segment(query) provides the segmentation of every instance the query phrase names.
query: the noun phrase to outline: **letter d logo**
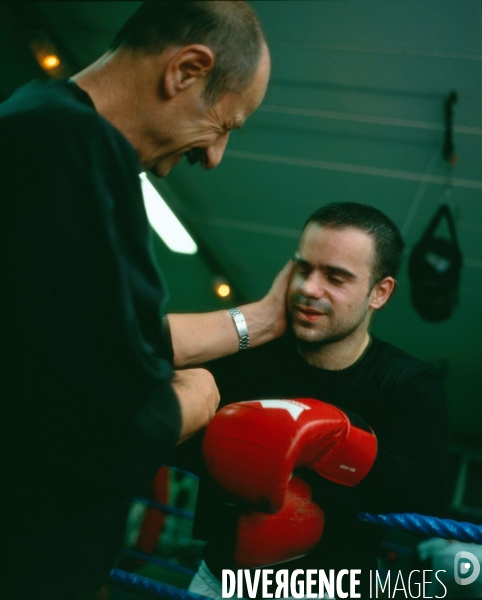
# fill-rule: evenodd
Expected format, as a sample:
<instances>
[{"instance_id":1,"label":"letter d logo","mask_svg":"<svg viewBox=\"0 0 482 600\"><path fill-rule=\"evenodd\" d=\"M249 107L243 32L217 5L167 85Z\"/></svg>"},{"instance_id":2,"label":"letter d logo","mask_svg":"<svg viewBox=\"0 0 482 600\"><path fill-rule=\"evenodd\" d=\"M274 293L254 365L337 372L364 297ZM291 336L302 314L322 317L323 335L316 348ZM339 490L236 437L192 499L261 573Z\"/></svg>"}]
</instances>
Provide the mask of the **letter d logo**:
<instances>
[{"instance_id":1,"label":"letter d logo","mask_svg":"<svg viewBox=\"0 0 482 600\"><path fill-rule=\"evenodd\" d=\"M480 564L476 556L469 552L464 551L460 551L455 555L454 562L454 575L456 583L460 585L468 585L472 583L476 580L479 575L480 571ZM473 573L469 577L465 578L460 577L458 567L459 569L459 561L462 559L468 559L471 561L473 568ZM468 562L460 563L460 572L462 575L467 573L469 571L471 564Z\"/></svg>"}]
</instances>

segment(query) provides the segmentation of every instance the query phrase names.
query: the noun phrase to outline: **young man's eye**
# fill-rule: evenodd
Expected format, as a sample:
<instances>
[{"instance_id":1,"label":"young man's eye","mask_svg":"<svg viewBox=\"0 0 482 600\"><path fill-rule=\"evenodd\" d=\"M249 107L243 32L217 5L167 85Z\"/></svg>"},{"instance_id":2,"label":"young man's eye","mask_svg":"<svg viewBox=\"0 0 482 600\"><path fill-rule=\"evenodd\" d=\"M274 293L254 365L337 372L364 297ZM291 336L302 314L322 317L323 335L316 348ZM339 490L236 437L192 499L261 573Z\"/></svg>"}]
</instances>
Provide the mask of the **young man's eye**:
<instances>
[{"instance_id":1,"label":"young man's eye","mask_svg":"<svg viewBox=\"0 0 482 600\"><path fill-rule=\"evenodd\" d=\"M341 279L336 277L330 276L328 276L328 280L333 283L339 285L343 284L344 282L345 281Z\"/></svg>"}]
</instances>

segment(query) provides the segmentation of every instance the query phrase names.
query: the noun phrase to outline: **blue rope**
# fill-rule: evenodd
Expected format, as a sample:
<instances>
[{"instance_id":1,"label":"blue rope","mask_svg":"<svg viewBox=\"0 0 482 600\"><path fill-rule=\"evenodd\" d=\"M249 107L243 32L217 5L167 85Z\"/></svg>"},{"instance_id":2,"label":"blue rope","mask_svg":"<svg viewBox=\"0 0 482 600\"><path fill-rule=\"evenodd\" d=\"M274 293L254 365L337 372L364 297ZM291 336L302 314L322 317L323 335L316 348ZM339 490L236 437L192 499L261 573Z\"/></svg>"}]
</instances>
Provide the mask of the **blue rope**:
<instances>
[{"instance_id":1,"label":"blue rope","mask_svg":"<svg viewBox=\"0 0 482 600\"><path fill-rule=\"evenodd\" d=\"M196 572L191 569L178 565L155 556L151 555L128 548L123 548L121 552L126 556L144 561L170 570L190 577L194 576Z\"/></svg>"},{"instance_id":2,"label":"blue rope","mask_svg":"<svg viewBox=\"0 0 482 600\"><path fill-rule=\"evenodd\" d=\"M482 526L480 526L465 522L459 522L449 519L443 519L431 516L426 516L415 513L395 513L383 515L376 515L364 512L360 512L357 517L362 521L366 521L378 525L382 525L417 533L422 533L426 535L449 539L453 539L465 542L472 542L482 544ZM162 504L148 498L138 497L137 500L165 512L191 520L194 518L194 512Z\"/></svg>"},{"instance_id":3,"label":"blue rope","mask_svg":"<svg viewBox=\"0 0 482 600\"><path fill-rule=\"evenodd\" d=\"M186 590L177 588L173 586L145 577L127 572L117 569L113 569L110 574L109 578L112 583L125 587L129 589L141 592L147 595L166 600L206 600L205 596L189 592Z\"/></svg>"},{"instance_id":4,"label":"blue rope","mask_svg":"<svg viewBox=\"0 0 482 600\"><path fill-rule=\"evenodd\" d=\"M357 513L360 520L369 522L373 524L383 525L416 533L422 533L426 535L449 539L455 539L460 541L469 542L482 543L482 526L480 526L465 522L461 522L429 516L425 516L415 513L398 513L383 515L374 515L367 513Z\"/></svg>"},{"instance_id":5,"label":"blue rope","mask_svg":"<svg viewBox=\"0 0 482 600\"><path fill-rule=\"evenodd\" d=\"M421 533L426 535L466 542L471 542L482 544L482 526L478 526L467 522L458 522L453 520L421 515L416 513L395 513L383 515L376 515L363 512L359 512L357 517L362 521L366 521L374 524L387 526L415 533ZM193 512L173 507L166 506L146 498L137 498L141 501L144 502L150 506L178 516L193 520L194 516ZM197 477L187 471L178 470L188 476Z\"/></svg>"}]
</instances>

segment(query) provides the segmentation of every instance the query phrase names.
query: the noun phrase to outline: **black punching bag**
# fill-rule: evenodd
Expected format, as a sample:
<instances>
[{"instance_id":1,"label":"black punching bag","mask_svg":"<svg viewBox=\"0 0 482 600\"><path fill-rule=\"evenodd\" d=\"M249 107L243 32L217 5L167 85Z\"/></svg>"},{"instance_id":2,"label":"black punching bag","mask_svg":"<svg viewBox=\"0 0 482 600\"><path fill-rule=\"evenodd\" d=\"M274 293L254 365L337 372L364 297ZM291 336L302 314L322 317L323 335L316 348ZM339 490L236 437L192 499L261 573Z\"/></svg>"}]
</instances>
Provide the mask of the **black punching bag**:
<instances>
[{"instance_id":1,"label":"black punching bag","mask_svg":"<svg viewBox=\"0 0 482 600\"><path fill-rule=\"evenodd\" d=\"M413 248L409 262L409 276L411 287L411 302L416 311L424 320L435 323L447 320L451 315L458 303L460 275L462 264L462 256L457 241L455 226L451 213L447 205L441 205L429 224L420 242ZM450 239L435 236L435 231L444 217L447 221L450 234Z\"/></svg>"}]
</instances>

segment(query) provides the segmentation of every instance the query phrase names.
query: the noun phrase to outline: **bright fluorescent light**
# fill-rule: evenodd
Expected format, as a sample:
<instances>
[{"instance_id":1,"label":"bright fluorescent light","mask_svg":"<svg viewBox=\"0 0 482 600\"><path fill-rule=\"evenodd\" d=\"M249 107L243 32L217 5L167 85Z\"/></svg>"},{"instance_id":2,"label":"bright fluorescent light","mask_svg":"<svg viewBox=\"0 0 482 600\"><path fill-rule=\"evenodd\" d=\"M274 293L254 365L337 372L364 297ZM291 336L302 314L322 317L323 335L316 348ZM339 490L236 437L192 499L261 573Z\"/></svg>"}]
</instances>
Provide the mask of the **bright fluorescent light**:
<instances>
[{"instance_id":1,"label":"bright fluorescent light","mask_svg":"<svg viewBox=\"0 0 482 600\"><path fill-rule=\"evenodd\" d=\"M195 254L197 251L197 245L162 198L159 193L147 178L146 173L141 173L140 175L145 207L149 221L152 227L165 243L169 249L175 252L187 254Z\"/></svg>"}]
</instances>

